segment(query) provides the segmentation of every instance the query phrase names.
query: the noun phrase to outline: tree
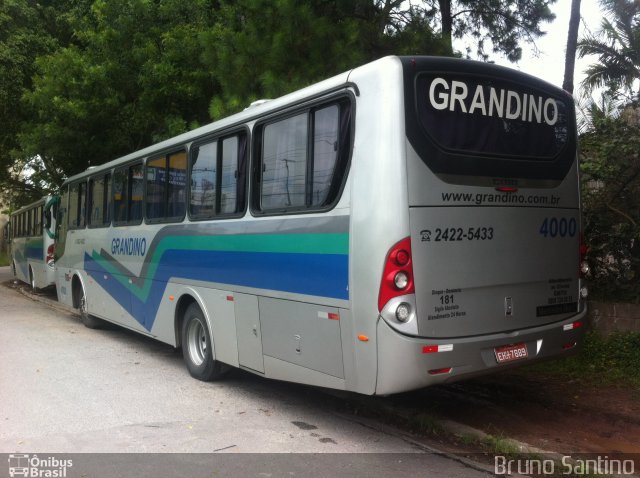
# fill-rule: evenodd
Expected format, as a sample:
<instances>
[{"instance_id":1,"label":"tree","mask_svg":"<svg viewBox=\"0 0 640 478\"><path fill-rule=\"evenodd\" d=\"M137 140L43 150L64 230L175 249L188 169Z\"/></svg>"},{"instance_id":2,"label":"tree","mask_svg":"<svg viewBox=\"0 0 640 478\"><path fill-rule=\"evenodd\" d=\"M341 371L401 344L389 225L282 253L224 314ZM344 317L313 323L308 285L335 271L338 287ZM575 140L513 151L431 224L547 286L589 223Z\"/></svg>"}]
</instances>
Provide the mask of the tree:
<instances>
[{"instance_id":1,"label":"tree","mask_svg":"<svg viewBox=\"0 0 640 478\"><path fill-rule=\"evenodd\" d=\"M41 183L35 178L27 181L19 175L21 168L16 162L15 152L19 147L19 134L24 124L30 120L30 113L21 102L22 95L33 87L32 78L36 70L35 62L37 57L55 50L65 35L60 34L61 40L56 39L55 35L65 30L62 20L54 22L52 9L44 5L24 0L7 0L0 3L0 184L4 184L5 198L12 202L26 203L42 195L47 185ZM6 197L7 190L15 191L17 198Z\"/></svg>"},{"instance_id":2,"label":"tree","mask_svg":"<svg viewBox=\"0 0 640 478\"><path fill-rule=\"evenodd\" d=\"M28 169L34 184L54 184L90 165L99 164L246 107L252 99L275 97L388 54L454 55L451 38L472 35L479 55L486 59L489 48L516 61L520 56L519 44L541 36L540 25L553 17L547 6L555 0L423 0L417 3L400 0L189 0L39 0L5 0L0 8L0 69L5 56L15 60L20 80L17 87L8 80L15 75L8 66L0 75L0 108L6 107L0 114L0 186L16 180L15 171Z\"/></svg>"},{"instance_id":3,"label":"tree","mask_svg":"<svg viewBox=\"0 0 640 478\"><path fill-rule=\"evenodd\" d=\"M208 103L217 90L211 72L200 63L200 32L214 24L208 0L185 2L178 0L154 2L135 0L119 2L95 0L87 14L73 19L75 43L39 58L32 88L23 95L23 103L31 113L30 121L21 129L19 154L21 158L39 158L46 165L38 171L44 174L60 171L60 176L76 174L91 165L100 164L124 154L185 131L209 120Z\"/></svg>"},{"instance_id":4,"label":"tree","mask_svg":"<svg viewBox=\"0 0 640 478\"><path fill-rule=\"evenodd\" d=\"M215 29L203 35L204 55L222 89L222 94L213 99L210 113L215 119L246 107L253 100L260 98L273 98L367 62L392 54L420 54L443 55L447 53L438 34L432 32L433 14L400 0L356 0L338 1L314 0L303 2L296 0L241 0L221 2L219 21Z\"/></svg>"},{"instance_id":5,"label":"tree","mask_svg":"<svg viewBox=\"0 0 640 478\"><path fill-rule=\"evenodd\" d=\"M552 21L555 17L548 6L557 0L424 0L426 11L438 11L441 34L445 46L450 56L454 53L453 38L472 39L475 44L475 54L480 58L485 60L489 59L488 49L497 54L504 55L509 61L516 62L522 58L521 42L533 42L545 33L540 28L543 23ZM472 47L468 45L466 53L471 53Z\"/></svg>"},{"instance_id":6,"label":"tree","mask_svg":"<svg viewBox=\"0 0 640 478\"><path fill-rule=\"evenodd\" d=\"M640 78L640 3L635 0L600 0L604 15L600 31L595 34L587 36L578 43L578 53L581 58L590 55L598 56L598 61L586 69L587 76L582 84L589 90L597 88L607 88L613 92L630 93L632 97L637 97L638 92L634 92L634 82Z\"/></svg>"},{"instance_id":7,"label":"tree","mask_svg":"<svg viewBox=\"0 0 640 478\"><path fill-rule=\"evenodd\" d=\"M574 74L578 32L580 20L580 8L581 0L572 0L569 26L567 44L565 59L565 67L563 83L563 88L570 93L573 93L574 87Z\"/></svg>"},{"instance_id":8,"label":"tree","mask_svg":"<svg viewBox=\"0 0 640 478\"><path fill-rule=\"evenodd\" d=\"M581 135L582 198L584 209L584 228L585 240L590 249L589 258L593 270L591 284L599 299L640 302L640 210L640 109L630 107L617 116L612 116L592 102L589 117L591 130Z\"/></svg>"}]
</instances>

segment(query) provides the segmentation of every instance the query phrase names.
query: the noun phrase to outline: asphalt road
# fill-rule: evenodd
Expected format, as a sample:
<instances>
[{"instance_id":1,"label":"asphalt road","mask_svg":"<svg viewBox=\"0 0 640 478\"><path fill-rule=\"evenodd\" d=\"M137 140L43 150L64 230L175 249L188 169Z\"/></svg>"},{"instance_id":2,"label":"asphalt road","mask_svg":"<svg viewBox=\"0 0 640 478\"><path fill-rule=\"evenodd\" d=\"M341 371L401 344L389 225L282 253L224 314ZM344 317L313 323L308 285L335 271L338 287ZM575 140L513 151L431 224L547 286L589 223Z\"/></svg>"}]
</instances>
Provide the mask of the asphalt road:
<instances>
[{"instance_id":1,"label":"asphalt road","mask_svg":"<svg viewBox=\"0 0 640 478\"><path fill-rule=\"evenodd\" d=\"M394 476L486 476L482 472L428 449L399 432L341 412L327 403L326 396L315 388L262 379L242 371L233 371L224 381L205 383L190 378L183 364L181 354L171 347L116 327L103 330L90 330L81 325L78 318L64 309L53 308L33 300L14 289L0 286L0 453L105 453L204 453L208 455L172 455L183 465L206 464L214 452L250 454L261 453L294 453L298 455L272 455L271 466L282 465L272 476L290 476L297 465L308 471L310 462L316 464L315 476ZM104 471L100 458L108 455L79 455L86 465ZM0 268L0 283L9 279L9 268ZM255 455L244 455L244 462L264 462ZM348 475L339 473L348 462L351 467ZM232 467L240 462L227 459L225 466ZM168 455L161 455L156 463L165 463ZM168 473L172 465L164 464L161 469ZM170 476L156 471L148 476ZM325 459L311 454L327 453ZM127 461L125 454L115 462ZM5 467L0 462L0 477ZM93 473L84 476L103 476Z\"/></svg>"}]
</instances>

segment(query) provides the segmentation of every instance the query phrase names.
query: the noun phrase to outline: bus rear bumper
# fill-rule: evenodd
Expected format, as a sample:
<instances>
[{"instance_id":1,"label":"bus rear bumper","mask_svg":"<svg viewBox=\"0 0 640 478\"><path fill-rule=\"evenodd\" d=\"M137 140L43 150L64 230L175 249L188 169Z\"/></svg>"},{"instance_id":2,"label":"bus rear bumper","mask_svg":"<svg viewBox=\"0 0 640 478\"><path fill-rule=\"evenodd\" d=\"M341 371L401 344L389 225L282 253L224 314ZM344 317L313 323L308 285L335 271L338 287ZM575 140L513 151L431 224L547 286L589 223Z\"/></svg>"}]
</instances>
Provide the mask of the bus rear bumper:
<instances>
[{"instance_id":1,"label":"bus rear bumper","mask_svg":"<svg viewBox=\"0 0 640 478\"><path fill-rule=\"evenodd\" d=\"M583 311L563 321L514 332L453 339L430 339L404 336L391 329L382 318L378 322L377 344L378 348L378 370L375 394L390 394L413 390L440 383L451 382L536 362L547 358L568 356L580 349L585 328L586 307ZM522 347L519 347L518 356L508 361L499 363L496 357L496 348L526 344L526 357L522 357Z\"/></svg>"}]
</instances>

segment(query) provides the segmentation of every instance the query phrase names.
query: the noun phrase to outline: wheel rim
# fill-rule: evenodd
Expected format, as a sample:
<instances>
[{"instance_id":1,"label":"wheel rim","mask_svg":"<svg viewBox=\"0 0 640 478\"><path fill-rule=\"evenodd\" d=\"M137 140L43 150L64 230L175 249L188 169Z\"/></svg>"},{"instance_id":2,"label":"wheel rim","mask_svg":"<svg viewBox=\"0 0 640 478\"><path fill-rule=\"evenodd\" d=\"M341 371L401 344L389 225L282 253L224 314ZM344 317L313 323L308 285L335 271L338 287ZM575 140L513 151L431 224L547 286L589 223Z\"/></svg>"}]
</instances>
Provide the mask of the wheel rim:
<instances>
[{"instance_id":1,"label":"wheel rim","mask_svg":"<svg viewBox=\"0 0 640 478\"><path fill-rule=\"evenodd\" d=\"M187 344L190 358L194 365L199 366L203 364L206 359L208 351L207 347L206 332L203 324L200 319L195 317L191 319L188 327L187 338Z\"/></svg>"},{"instance_id":2,"label":"wheel rim","mask_svg":"<svg viewBox=\"0 0 640 478\"><path fill-rule=\"evenodd\" d=\"M79 307L81 316L83 317L87 317L88 315L88 311L86 297L84 293L83 293L80 298Z\"/></svg>"}]
</instances>

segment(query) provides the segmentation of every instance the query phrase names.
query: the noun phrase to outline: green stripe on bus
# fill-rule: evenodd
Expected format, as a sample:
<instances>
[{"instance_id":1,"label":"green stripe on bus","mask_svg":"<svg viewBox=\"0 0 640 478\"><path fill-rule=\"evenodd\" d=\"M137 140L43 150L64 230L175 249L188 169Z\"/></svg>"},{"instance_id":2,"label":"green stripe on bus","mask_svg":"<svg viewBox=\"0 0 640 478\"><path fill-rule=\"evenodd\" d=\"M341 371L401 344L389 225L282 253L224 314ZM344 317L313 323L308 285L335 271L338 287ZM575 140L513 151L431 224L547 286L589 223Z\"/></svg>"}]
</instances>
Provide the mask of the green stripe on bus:
<instances>
[{"instance_id":1,"label":"green stripe on bus","mask_svg":"<svg viewBox=\"0 0 640 478\"><path fill-rule=\"evenodd\" d=\"M329 234L293 234L214 236L201 235L197 236L168 236L161 239L151 258L145 260L149 266L142 286L129 282L129 278L125 277L107 260L94 250L92 254L93 259L111 273L118 282L130 289L132 293L145 303L152 285L151 281L155 276L161 258L165 251L172 250L192 250L234 252L313 254L348 254L349 242L349 235L345 233L331 233Z\"/></svg>"}]
</instances>

